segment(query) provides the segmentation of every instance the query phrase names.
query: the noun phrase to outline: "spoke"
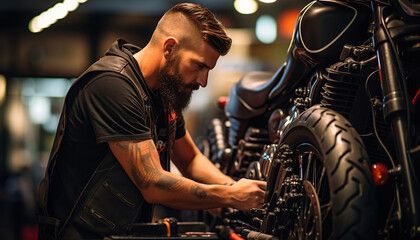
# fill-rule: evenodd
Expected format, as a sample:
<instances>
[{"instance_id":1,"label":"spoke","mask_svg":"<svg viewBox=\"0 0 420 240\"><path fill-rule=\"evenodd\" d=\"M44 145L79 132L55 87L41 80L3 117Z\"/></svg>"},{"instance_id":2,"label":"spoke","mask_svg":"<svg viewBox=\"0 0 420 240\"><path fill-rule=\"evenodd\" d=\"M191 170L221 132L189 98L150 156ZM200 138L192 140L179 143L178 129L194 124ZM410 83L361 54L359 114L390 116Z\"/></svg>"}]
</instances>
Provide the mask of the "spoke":
<instances>
[{"instance_id":1,"label":"spoke","mask_svg":"<svg viewBox=\"0 0 420 240\"><path fill-rule=\"evenodd\" d=\"M308 180L309 180L309 170L311 166L312 160L313 152L309 152L308 160L307 160L308 162L305 174L305 178L303 179Z\"/></svg>"},{"instance_id":2,"label":"spoke","mask_svg":"<svg viewBox=\"0 0 420 240\"><path fill-rule=\"evenodd\" d=\"M325 208L331 208L331 201L327 203L321 206L320 205L321 210Z\"/></svg>"},{"instance_id":3,"label":"spoke","mask_svg":"<svg viewBox=\"0 0 420 240\"><path fill-rule=\"evenodd\" d=\"M318 186L317 185L317 161L314 161L312 169L312 178L313 178L312 182L314 187Z\"/></svg>"},{"instance_id":4,"label":"spoke","mask_svg":"<svg viewBox=\"0 0 420 240\"><path fill-rule=\"evenodd\" d=\"M320 177L318 186L316 186L317 188L317 194L319 197L319 193L321 188L322 182L324 178L325 174L325 167L323 167L322 170L321 175Z\"/></svg>"},{"instance_id":5,"label":"spoke","mask_svg":"<svg viewBox=\"0 0 420 240\"><path fill-rule=\"evenodd\" d=\"M322 222L324 223L325 220L329 213L331 209L331 205L332 205L331 201L329 202L328 203L321 206L320 209L321 207Z\"/></svg>"}]
</instances>

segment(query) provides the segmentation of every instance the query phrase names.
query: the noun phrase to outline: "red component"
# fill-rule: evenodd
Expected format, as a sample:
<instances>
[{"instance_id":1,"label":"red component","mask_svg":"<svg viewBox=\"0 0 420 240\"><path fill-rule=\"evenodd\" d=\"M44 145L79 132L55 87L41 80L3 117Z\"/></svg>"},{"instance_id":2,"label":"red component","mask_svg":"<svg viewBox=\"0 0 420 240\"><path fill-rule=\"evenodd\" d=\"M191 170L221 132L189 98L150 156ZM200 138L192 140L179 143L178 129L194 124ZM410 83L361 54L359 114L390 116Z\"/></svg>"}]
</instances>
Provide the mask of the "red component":
<instances>
[{"instance_id":1,"label":"red component","mask_svg":"<svg viewBox=\"0 0 420 240\"><path fill-rule=\"evenodd\" d=\"M388 179L389 176L387 167L383 164L379 163L380 164L372 164L372 168L373 178L375 185L380 186L384 184L385 184Z\"/></svg>"},{"instance_id":2,"label":"red component","mask_svg":"<svg viewBox=\"0 0 420 240\"><path fill-rule=\"evenodd\" d=\"M383 82L382 79L381 68L379 58L378 61L378 71L379 69L378 73L379 72L380 81L381 87L383 85L382 82Z\"/></svg>"},{"instance_id":3,"label":"red component","mask_svg":"<svg viewBox=\"0 0 420 240\"><path fill-rule=\"evenodd\" d=\"M218 103L217 103L219 108L222 109L224 109L226 104L227 104L229 98L226 96L222 96L218 98Z\"/></svg>"},{"instance_id":4,"label":"red component","mask_svg":"<svg viewBox=\"0 0 420 240\"><path fill-rule=\"evenodd\" d=\"M420 89L419 89L416 94L414 98L412 99L412 103L414 106L417 101L420 93Z\"/></svg>"},{"instance_id":5,"label":"red component","mask_svg":"<svg viewBox=\"0 0 420 240\"><path fill-rule=\"evenodd\" d=\"M38 238L38 227L35 225L25 225L21 227L21 239L24 240L37 240Z\"/></svg>"},{"instance_id":6,"label":"red component","mask_svg":"<svg viewBox=\"0 0 420 240\"><path fill-rule=\"evenodd\" d=\"M229 235L229 240L244 240L244 238L240 237L240 236L233 232L232 231Z\"/></svg>"}]
</instances>

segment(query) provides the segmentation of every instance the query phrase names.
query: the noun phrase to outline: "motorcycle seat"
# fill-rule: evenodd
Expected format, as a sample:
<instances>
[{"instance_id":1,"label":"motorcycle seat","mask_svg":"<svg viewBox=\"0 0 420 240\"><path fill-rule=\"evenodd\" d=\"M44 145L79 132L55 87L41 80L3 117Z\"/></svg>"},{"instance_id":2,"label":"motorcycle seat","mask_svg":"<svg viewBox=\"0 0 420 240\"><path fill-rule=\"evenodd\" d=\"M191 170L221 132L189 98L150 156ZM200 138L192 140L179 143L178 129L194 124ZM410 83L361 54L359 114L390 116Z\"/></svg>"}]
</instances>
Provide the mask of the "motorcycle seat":
<instances>
[{"instance_id":1,"label":"motorcycle seat","mask_svg":"<svg viewBox=\"0 0 420 240\"><path fill-rule=\"evenodd\" d=\"M257 72L251 72L247 74L241 79L237 85L236 90L237 95L243 99L247 103L252 107L257 108L262 106L266 101L268 94L272 87L274 81L269 81L274 74L271 72L255 71Z\"/></svg>"},{"instance_id":2,"label":"motorcycle seat","mask_svg":"<svg viewBox=\"0 0 420 240\"><path fill-rule=\"evenodd\" d=\"M235 117L240 118L246 118L256 116L263 113L266 109L268 104L268 96L270 92L278 82L282 74L284 68L282 67L275 73L263 71L257 71L248 73L237 83L232 87L230 94L228 103L226 107L226 113Z\"/></svg>"}]
</instances>

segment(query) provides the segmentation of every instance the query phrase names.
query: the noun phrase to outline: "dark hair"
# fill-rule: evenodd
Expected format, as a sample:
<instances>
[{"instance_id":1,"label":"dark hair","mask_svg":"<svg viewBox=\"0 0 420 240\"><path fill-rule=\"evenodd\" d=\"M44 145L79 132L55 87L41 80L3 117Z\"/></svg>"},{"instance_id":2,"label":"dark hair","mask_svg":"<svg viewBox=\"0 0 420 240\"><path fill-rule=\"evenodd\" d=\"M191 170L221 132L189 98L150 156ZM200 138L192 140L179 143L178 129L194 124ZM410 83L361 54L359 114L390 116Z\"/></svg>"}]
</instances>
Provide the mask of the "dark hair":
<instances>
[{"instance_id":1,"label":"dark hair","mask_svg":"<svg viewBox=\"0 0 420 240\"><path fill-rule=\"evenodd\" d=\"M204 40L205 41L222 55L226 55L229 50L231 46L232 41L230 37L228 37L221 22L217 20L213 13L208 9L197 4L189 3L181 3L176 5L169 9L167 13L174 13L178 12L181 13L194 23L201 33Z\"/></svg>"}]
</instances>

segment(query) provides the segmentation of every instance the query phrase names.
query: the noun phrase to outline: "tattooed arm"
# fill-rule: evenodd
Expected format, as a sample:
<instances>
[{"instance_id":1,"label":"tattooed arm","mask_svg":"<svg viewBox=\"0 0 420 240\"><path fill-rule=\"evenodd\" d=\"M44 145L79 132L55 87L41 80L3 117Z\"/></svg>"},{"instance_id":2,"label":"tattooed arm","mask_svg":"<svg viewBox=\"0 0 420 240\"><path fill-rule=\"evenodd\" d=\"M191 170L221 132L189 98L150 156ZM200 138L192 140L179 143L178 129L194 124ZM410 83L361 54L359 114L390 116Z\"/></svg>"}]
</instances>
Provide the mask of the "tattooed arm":
<instances>
[{"instance_id":1,"label":"tattooed arm","mask_svg":"<svg viewBox=\"0 0 420 240\"><path fill-rule=\"evenodd\" d=\"M175 141L173 154L171 157L172 160L183 175L184 176L199 182L209 184L230 184L234 180L228 176L224 175L213 163L200 152L194 143L190 135L187 130L185 136Z\"/></svg>"},{"instance_id":2,"label":"tattooed arm","mask_svg":"<svg viewBox=\"0 0 420 240\"><path fill-rule=\"evenodd\" d=\"M220 185L211 185L201 184L166 171L161 167L158 154L152 139L139 142L128 141L114 142L109 142L110 148L128 175L148 202L162 204L173 208L184 209L204 209L229 206L242 210L248 210L253 207L261 207L264 195L265 183L263 182L246 180L240 181L232 187Z\"/></svg>"}]
</instances>

